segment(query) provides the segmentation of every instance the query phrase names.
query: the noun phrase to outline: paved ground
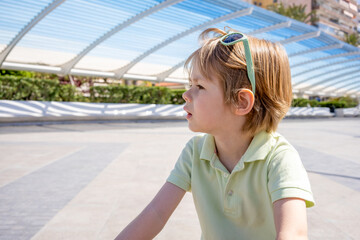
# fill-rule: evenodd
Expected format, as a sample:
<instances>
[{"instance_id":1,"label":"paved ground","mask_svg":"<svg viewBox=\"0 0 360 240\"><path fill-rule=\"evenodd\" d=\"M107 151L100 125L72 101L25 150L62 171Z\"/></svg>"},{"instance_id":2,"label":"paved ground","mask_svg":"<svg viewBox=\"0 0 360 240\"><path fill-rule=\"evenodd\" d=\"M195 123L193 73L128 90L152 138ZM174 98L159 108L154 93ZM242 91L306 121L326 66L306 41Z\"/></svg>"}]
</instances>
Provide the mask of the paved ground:
<instances>
[{"instance_id":1,"label":"paved ground","mask_svg":"<svg viewBox=\"0 0 360 240\"><path fill-rule=\"evenodd\" d=\"M184 145L194 134L188 130L186 121L145 123L135 123L129 122L117 123L113 122L95 123L59 124L32 126L0 126L0 239L106 239L113 239L122 228L137 215L156 193L167 177ZM317 206L308 210L310 239L360 239L360 149L360 118L337 119L285 120L281 123L279 130L298 150L308 171L316 201ZM156 239L183 239L200 239L200 229L190 194L186 194L184 199L164 229Z\"/></svg>"}]
</instances>

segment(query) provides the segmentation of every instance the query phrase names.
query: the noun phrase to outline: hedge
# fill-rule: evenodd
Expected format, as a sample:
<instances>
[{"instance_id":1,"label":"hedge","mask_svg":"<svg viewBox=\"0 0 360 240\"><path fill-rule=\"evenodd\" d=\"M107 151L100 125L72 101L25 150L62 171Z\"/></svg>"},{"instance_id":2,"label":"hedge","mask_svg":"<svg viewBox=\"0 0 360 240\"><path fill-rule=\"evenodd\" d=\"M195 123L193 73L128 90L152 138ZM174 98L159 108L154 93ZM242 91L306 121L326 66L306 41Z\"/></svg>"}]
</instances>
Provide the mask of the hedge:
<instances>
[{"instance_id":1,"label":"hedge","mask_svg":"<svg viewBox=\"0 0 360 240\"><path fill-rule=\"evenodd\" d=\"M11 76L0 76L0 99L17 100L26 100L49 101L73 101L77 100L76 90L74 86L68 85L60 85L58 80L53 80L30 78L19 77Z\"/></svg>"},{"instance_id":2,"label":"hedge","mask_svg":"<svg viewBox=\"0 0 360 240\"><path fill-rule=\"evenodd\" d=\"M328 107L332 109L337 108L350 108L355 107L359 104L356 100L349 97L338 97L340 98L335 98L328 101L319 102L319 101L314 100L310 100L302 98L293 99L292 103L292 107L306 107L309 105L312 107Z\"/></svg>"},{"instance_id":3,"label":"hedge","mask_svg":"<svg viewBox=\"0 0 360 240\"><path fill-rule=\"evenodd\" d=\"M170 103L170 89L162 87L141 87L135 86L113 85L109 85L107 86L95 86L90 88L90 101L93 102L118 103L133 103L156 104L165 104Z\"/></svg>"},{"instance_id":4,"label":"hedge","mask_svg":"<svg viewBox=\"0 0 360 240\"><path fill-rule=\"evenodd\" d=\"M90 96L86 97L80 93L77 92L74 86L67 84L62 84L56 79L44 79L32 78L21 76L9 76L0 76L0 99L15 100L59 101L74 101L87 102L110 103L131 103L154 104L184 104L182 97L185 89L173 90L168 88L162 87L128 86L115 84L111 84L106 86L94 86L90 88ZM328 101L321 102L301 98L293 99L292 103L292 107L305 107L309 106L314 107L345 108L356 107L359 102L349 97L342 97L332 99Z\"/></svg>"},{"instance_id":5,"label":"hedge","mask_svg":"<svg viewBox=\"0 0 360 240\"><path fill-rule=\"evenodd\" d=\"M185 102L182 97L182 95L185 91L185 89L171 89L164 87L154 87L136 86L114 85L109 85L105 86L95 86L90 88L90 96L89 100L92 102L117 103L131 103L154 104L184 104Z\"/></svg>"},{"instance_id":6,"label":"hedge","mask_svg":"<svg viewBox=\"0 0 360 240\"><path fill-rule=\"evenodd\" d=\"M90 96L86 97L81 94L76 92L76 88L74 86L67 84L60 84L58 80L39 79L14 76L0 76L0 99L15 100L27 100L50 101L72 101L108 103L132 103L155 104L183 104L182 93L186 90L172 90L168 88L162 87L127 86L121 85L95 86L90 88Z\"/></svg>"}]
</instances>

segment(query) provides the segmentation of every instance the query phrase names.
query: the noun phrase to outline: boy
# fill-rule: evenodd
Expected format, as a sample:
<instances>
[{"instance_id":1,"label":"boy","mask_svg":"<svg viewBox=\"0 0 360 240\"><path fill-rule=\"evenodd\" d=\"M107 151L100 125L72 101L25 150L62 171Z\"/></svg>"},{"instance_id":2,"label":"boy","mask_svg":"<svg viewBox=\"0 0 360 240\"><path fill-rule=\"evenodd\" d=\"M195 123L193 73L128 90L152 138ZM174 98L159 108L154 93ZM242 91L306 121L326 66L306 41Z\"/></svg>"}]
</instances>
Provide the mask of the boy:
<instances>
[{"instance_id":1,"label":"boy","mask_svg":"<svg viewBox=\"0 0 360 240\"><path fill-rule=\"evenodd\" d=\"M202 239L248 239L252 240L271 239L307 239L306 207L312 207L314 203L307 174L296 151L282 136L275 132L280 121L285 115L291 103L292 97L291 80L289 64L285 50L273 43L255 38L249 38L238 32L227 33L218 29L207 29L201 35L204 44L188 58L186 65L190 73L190 89L183 94L189 127L191 131L207 133L193 138L188 142L166 182L152 201L135 220L120 233L116 239L152 239L159 233L187 191L191 190L202 230ZM221 36L209 37L210 32Z\"/></svg>"}]
</instances>

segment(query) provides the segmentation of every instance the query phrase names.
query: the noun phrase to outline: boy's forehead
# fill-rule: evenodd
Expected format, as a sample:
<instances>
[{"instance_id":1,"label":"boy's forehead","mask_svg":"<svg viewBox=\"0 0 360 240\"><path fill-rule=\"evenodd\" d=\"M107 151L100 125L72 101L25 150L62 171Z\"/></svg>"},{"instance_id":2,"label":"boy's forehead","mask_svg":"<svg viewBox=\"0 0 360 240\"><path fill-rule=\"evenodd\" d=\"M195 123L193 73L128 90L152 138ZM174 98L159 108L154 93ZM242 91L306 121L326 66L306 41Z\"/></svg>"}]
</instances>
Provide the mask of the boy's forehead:
<instances>
[{"instance_id":1,"label":"boy's forehead","mask_svg":"<svg viewBox=\"0 0 360 240\"><path fill-rule=\"evenodd\" d=\"M194 71L194 69L191 73L190 77L190 81L192 82L196 82L200 81L204 79L204 75L203 77L202 74L198 71Z\"/></svg>"}]
</instances>

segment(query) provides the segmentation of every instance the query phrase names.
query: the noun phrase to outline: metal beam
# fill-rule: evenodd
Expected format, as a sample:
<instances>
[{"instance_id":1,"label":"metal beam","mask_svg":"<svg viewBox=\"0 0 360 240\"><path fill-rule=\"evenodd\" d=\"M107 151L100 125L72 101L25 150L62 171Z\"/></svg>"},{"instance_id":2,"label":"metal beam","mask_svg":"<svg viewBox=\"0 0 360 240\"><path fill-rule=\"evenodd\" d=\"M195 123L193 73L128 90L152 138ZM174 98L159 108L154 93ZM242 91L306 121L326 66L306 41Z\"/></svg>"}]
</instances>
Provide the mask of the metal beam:
<instances>
[{"instance_id":1,"label":"metal beam","mask_svg":"<svg viewBox=\"0 0 360 240\"><path fill-rule=\"evenodd\" d=\"M350 56L355 55L360 55L360 51L356 51L352 52L349 52L333 55L328 56L319 58L313 59L303 62L290 66L292 68L293 68L307 64L324 60L332 59L334 58Z\"/></svg>"},{"instance_id":2,"label":"metal beam","mask_svg":"<svg viewBox=\"0 0 360 240\"><path fill-rule=\"evenodd\" d=\"M310 49L295 53L289 55L289 57L294 57L300 55L306 54L319 51L323 51L332 49L337 48L342 48L344 44L342 43L338 44L336 44L324 46L322 47L314 48Z\"/></svg>"},{"instance_id":3,"label":"metal beam","mask_svg":"<svg viewBox=\"0 0 360 240\"><path fill-rule=\"evenodd\" d=\"M325 64L311 69L306 69L308 70L292 75L293 79L294 78L301 75L306 74L313 71L326 68L330 67L334 65L342 64L343 63L355 61L360 60L360 56L359 58L355 58L339 61Z\"/></svg>"},{"instance_id":4,"label":"metal beam","mask_svg":"<svg viewBox=\"0 0 360 240\"><path fill-rule=\"evenodd\" d=\"M330 77L325 79L310 86L309 86L299 89L301 91L306 91L312 88L316 85L322 84L322 83L330 81L331 79L336 80L340 77L344 76L345 74L349 74L358 73L359 71L359 69L351 71L347 72L344 72L335 76Z\"/></svg>"},{"instance_id":5,"label":"metal beam","mask_svg":"<svg viewBox=\"0 0 360 240\"><path fill-rule=\"evenodd\" d=\"M336 72L343 70L345 69L343 68L338 68L334 69L330 71L323 72L316 75L312 75L311 77L304 80L300 81L295 84L293 84L293 87L295 87L301 84L318 78L318 77L325 76L331 73ZM356 68L358 68L358 71L360 71L360 65L357 64L357 65L348 66L345 68L346 70Z\"/></svg>"},{"instance_id":6,"label":"metal beam","mask_svg":"<svg viewBox=\"0 0 360 240\"><path fill-rule=\"evenodd\" d=\"M292 22L290 21L286 21L288 22L283 22L267 27L266 27L252 31L253 32L248 32L247 35L254 35L275 30L278 29L284 28L286 27L290 27Z\"/></svg>"},{"instance_id":7,"label":"metal beam","mask_svg":"<svg viewBox=\"0 0 360 240\"><path fill-rule=\"evenodd\" d=\"M163 72L156 75L159 81L164 81L164 79L170 75L179 68L183 65L184 65L185 61L184 59L183 61L182 61L175 65L171 68Z\"/></svg>"},{"instance_id":8,"label":"metal beam","mask_svg":"<svg viewBox=\"0 0 360 240\"><path fill-rule=\"evenodd\" d=\"M75 65L88 53L101 43L109 38L118 32L136 22L147 16L152 14L162 9L180 2L184 0L167 0L148 9L136 15L122 23L116 26L103 35L88 46L83 50L74 58L61 66L63 74L68 74Z\"/></svg>"},{"instance_id":9,"label":"metal beam","mask_svg":"<svg viewBox=\"0 0 360 240\"><path fill-rule=\"evenodd\" d=\"M123 74L124 74L143 59L151 54L156 51L175 41L201 29L208 27L217 23L229 20L235 18L251 14L253 10L253 8L248 8L246 9L245 9L228 14L211 20L199 25L182 32L160 43L137 57L129 63L121 68L114 71L117 78L121 78Z\"/></svg>"},{"instance_id":10,"label":"metal beam","mask_svg":"<svg viewBox=\"0 0 360 240\"><path fill-rule=\"evenodd\" d=\"M26 33L27 33L40 21L52 11L57 7L62 4L65 0L55 0L46 7L31 20L27 25L23 27L19 33L15 36L7 46L0 54L0 67L1 67L6 58L19 41L24 37Z\"/></svg>"},{"instance_id":11,"label":"metal beam","mask_svg":"<svg viewBox=\"0 0 360 240\"><path fill-rule=\"evenodd\" d=\"M317 37L320 36L321 32L322 31L318 31L314 32L311 32L297 36L291 37L290 38L279 41L276 41L279 43L283 45L293 42L301 41L304 40Z\"/></svg>"}]
</instances>

